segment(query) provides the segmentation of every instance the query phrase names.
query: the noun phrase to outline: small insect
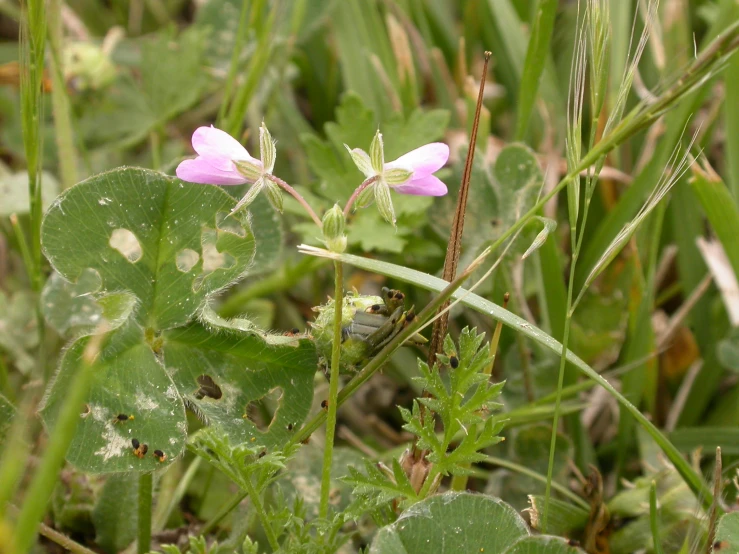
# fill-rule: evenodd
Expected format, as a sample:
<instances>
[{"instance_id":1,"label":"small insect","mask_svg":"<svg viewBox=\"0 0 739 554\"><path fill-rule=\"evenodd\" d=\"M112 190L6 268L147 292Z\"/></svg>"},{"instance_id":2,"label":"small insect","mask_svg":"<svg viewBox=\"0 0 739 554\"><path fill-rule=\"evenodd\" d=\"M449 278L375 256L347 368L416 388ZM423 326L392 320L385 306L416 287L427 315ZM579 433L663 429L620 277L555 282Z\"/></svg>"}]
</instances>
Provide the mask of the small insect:
<instances>
[{"instance_id":1,"label":"small insect","mask_svg":"<svg viewBox=\"0 0 739 554\"><path fill-rule=\"evenodd\" d=\"M133 452L137 457L142 459L148 451L148 445L140 443L139 439L133 438L132 440Z\"/></svg>"},{"instance_id":2,"label":"small insect","mask_svg":"<svg viewBox=\"0 0 739 554\"><path fill-rule=\"evenodd\" d=\"M294 327L289 331L284 334L287 336L292 337L296 336L300 334L300 330L298 328Z\"/></svg>"},{"instance_id":3,"label":"small insect","mask_svg":"<svg viewBox=\"0 0 739 554\"><path fill-rule=\"evenodd\" d=\"M294 427L294 425L293 423L289 423L287 426L287 429L288 431L292 431Z\"/></svg>"},{"instance_id":4,"label":"small insect","mask_svg":"<svg viewBox=\"0 0 739 554\"><path fill-rule=\"evenodd\" d=\"M267 454L266 450L263 450L258 454L258 458L262 458Z\"/></svg>"},{"instance_id":5,"label":"small insect","mask_svg":"<svg viewBox=\"0 0 739 554\"><path fill-rule=\"evenodd\" d=\"M325 410L327 410L329 405L328 400L324 399L321 403L321 408Z\"/></svg>"},{"instance_id":6,"label":"small insect","mask_svg":"<svg viewBox=\"0 0 739 554\"><path fill-rule=\"evenodd\" d=\"M728 547L729 543L726 541L715 541L713 545L713 550L716 551L722 550Z\"/></svg>"},{"instance_id":7,"label":"small insect","mask_svg":"<svg viewBox=\"0 0 739 554\"><path fill-rule=\"evenodd\" d=\"M568 545L574 547L578 547L580 546L580 542L577 540L573 539L569 539L568 541Z\"/></svg>"},{"instance_id":8,"label":"small insect","mask_svg":"<svg viewBox=\"0 0 739 554\"><path fill-rule=\"evenodd\" d=\"M200 387L194 395L196 399L203 399L204 397L208 397L217 400L222 397L222 392L220 387L218 386L210 375L205 374L198 376L196 380Z\"/></svg>"},{"instance_id":9,"label":"small insect","mask_svg":"<svg viewBox=\"0 0 739 554\"><path fill-rule=\"evenodd\" d=\"M156 459L161 463L165 461L166 461L167 457L161 450L157 449L158 450L154 450L153 454Z\"/></svg>"},{"instance_id":10,"label":"small insect","mask_svg":"<svg viewBox=\"0 0 739 554\"><path fill-rule=\"evenodd\" d=\"M114 418L113 423L115 424L119 424L127 421L134 420L134 415L129 415L121 413Z\"/></svg>"},{"instance_id":11,"label":"small insect","mask_svg":"<svg viewBox=\"0 0 739 554\"><path fill-rule=\"evenodd\" d=\"M454 355L453 355L449 357L449 361L451 368L455 369L458 368L459 364L459 359Z\"/></svg>"},{"instance_id":12,"label":"small insect","mask_svg":"<svg viewBox=\"0 0 739 554\"><path fill-rule=\"evenodd\" d=\"M405 294L397 290L382 288L382 296L365 296L354 293L347 294L343 299L341 333L341 362L342 372L353 372L381 350L399 333L417 317L412 307L408 312L404 310ZM331 351L331 344L333 340L333 316L336 303L332 300L325 306L317 309L320 313L313 324L313 336L319 349L323 353L322 364L327 367ZM421 335L417 334L408 340L419 345L428 342Z\"/></svg>"}]
</instances>

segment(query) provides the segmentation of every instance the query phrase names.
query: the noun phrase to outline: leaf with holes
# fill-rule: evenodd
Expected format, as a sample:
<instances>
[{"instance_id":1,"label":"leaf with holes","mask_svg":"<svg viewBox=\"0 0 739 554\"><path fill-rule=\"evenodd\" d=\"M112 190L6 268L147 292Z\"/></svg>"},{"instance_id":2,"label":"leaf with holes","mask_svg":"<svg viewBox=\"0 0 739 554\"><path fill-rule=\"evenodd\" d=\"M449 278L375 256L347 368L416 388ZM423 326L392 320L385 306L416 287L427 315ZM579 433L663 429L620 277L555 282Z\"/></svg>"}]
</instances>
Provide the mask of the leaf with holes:
<instances>
[{"instance_id":1,"label":"leaf with holes","mask_svg":"<svg viewBox=\"0 0 739 554\"><path fill-rule=\"evenodd\" d=\"M161 330L185 324L193 317L209 295L227 286L245 274L254 256L255 242L245 214L239 213L228 217L235 201L217 187L185 183L156 172L142 169L122 168L95 176L69 189L58 197L44 218L42 232L44 252L56 270L68 281L75 282L90 268L98 273L103 291L130 291L138 300L137 321L143 326Z\"/></svg>"},{"instance_id":2,"label":"leaf with holes","mask_svg":"<svg viewBox=\"0 0 739 554\"><path fill-rule=\"evenodd\" d=\"M199 324L193 324L188 327L172 330L164 334L163 359L179 393L186 403L205 423L218 428L227 434L232 445L252 442L265 446L268 450L279 448L289 440L308 415L313 395L313 378L318 364L313 341L289 337L266 337L255 330L244 331L234 328L221 327L208 329Z\"/></svg>"},{"instance_id":3,"label":"leaf with holes","mask_svg":"<svg viewBox=\"0 0 739 554\"><path fill-rule=\"evenodd\" d=\"M87 403L80 407L80 420L74 437L67 453L67 460L76 467L88 473L153 471L163 464L153 456L154 450L161 450L168 455L167 464L184 450L187 427L183 402L169 376L149 346L144 342L141 329L133 323L129 323L109 334L96 362L95 371ZM91 337L82 337L72 344L63 357L60 369L50 387L41 409L42 419L51 433L70 384L81 363L84 350ZM148 446L148 452L141 458L134 454L133 438Z\"/></svg>"},{"instance_id":4,"label":"leaf with holes","mask_svg":"<svg viewBox=\"0 0 739 554\"><path fill-rule=\"evenodd\" d=\"M81 406L80 422L67 457L72 464L88 472L151 471L163 464L151 454L158 449L166 454L168 463L182 453L187 431L183 399L161 361L162 331L187 324L206 305L209 295L229 285L246 273L254 257L255 243L247 215L228 216L236 201L216 187L188 184L152 171L124 167L89 179L63 193L49 210L43 222L42 239L45 253L58 273L73 285L47 291L46 300L52 299L49 315L54 315L54 298L61 303L78 301L79 292L90 289L108 333L85 406ZM48 391L41 413L45 423L51 429L70 381L77 370L87 338L78 339L65 354L59 371ZM148 453L141 458L135 456L132 439L148 446ZM89 319L81 327L82 331L93 332Z\"/></svg>"},{"instance_id":5,"label":"leaf with holes","mask_svg":"<svg viewBox=\"0 0 739 554\"><path fill-rule=\"evenodd\" d=\"M467 493L448 492L444 494L431 497L416 504L401 514L395 523L380 530L373 541L370 553L397 554L414 554L432 551L441 554L456 554L460 552L483 552L499 554L517 540L529 534L526 524L514 509L499 499L491 496Z\"/></svg>"}]
</instances>

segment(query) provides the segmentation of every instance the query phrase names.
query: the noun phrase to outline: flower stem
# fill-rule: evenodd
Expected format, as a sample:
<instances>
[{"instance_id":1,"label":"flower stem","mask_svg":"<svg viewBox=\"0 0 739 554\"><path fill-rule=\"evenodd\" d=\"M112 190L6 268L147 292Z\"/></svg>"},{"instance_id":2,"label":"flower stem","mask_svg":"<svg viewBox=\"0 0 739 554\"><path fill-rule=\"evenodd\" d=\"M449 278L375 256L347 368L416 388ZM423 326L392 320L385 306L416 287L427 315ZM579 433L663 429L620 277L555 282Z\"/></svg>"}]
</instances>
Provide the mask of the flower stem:
<instances>
[{"instance_id":1,"label":"flower stem","mask_svg":"<svg viewBox=\"0 0 739 554\"><path fill-rule=\"evenodd\" d=\"M322 473L321 490L319 510L319 517L324 518L328 517L328 509L332 460L338 405L338 389L340 377L341 330L343 299L343 266L341 262L335 260L335 285L333 335L331 365L329 387L328 410L326 428L326 437Z\"/></svg>"},{"instance_id":2,"label":"flower stem","mask_svg":"<svg viewBox=\"0 0 739 554\"><path fill-rule=\"evenodd\" d=\"M379 369L383 366L394 352L419 330L422 325L431 318L436 311L462 284L480 265L492 249L488 249L469 265L467 269L448 285L428 304L418 314L410 324L405 327L342 388L335 403L337 407L344 402ZM327 411L321 411L303 426L292 438L288 444L296 444L308 438L323 422L327 417Z\"/></svg>"},{"instance_id":3,"label":"flower stem","mask_svg":"<svg viewBox=\"0 0 739 554\"><path fill-rule=\"evenodd\" d=\"M322 222L315 212L303 197L296 190L283 180L271 174L266 174L265 177L278 185L299 202L320 229L322 229Z\"/></svg>"},{"instance_id":4,"label":"flower stem","mask_svg":"<svg viewBox=\"0 0 739 554\"><path fill-rule=\"evenodd\" d=\"M352 194L344 208L344 215L346 218L349 214L354 203L361 192L377 180L377 175L369 178L359 185Z\"/></svg>"},{"instance_id":5,"label":"flower stem","mask_svg":"<svg viewBox=\"0 0 739 554\"><path fill-rule=\"evenodd\" d=\"M252 483L250 478L246 478L243 483L248 493L253 506L263 527L269 543L273 551L279 550L280 546L276 536L265 511L256 487Z\"/></svg>"},{"instance_id":6,"label":"flower stem","mask_svg":"<svg viewBox=\"0 0 739 554\"><path fill-rule=\"evenodd\" d=\"M150 551L151 541L152 503L153 473L143 473L139 476L138 497L138 535L137 552L140 554L145 554Z\"/></svg>"}]
</instances>

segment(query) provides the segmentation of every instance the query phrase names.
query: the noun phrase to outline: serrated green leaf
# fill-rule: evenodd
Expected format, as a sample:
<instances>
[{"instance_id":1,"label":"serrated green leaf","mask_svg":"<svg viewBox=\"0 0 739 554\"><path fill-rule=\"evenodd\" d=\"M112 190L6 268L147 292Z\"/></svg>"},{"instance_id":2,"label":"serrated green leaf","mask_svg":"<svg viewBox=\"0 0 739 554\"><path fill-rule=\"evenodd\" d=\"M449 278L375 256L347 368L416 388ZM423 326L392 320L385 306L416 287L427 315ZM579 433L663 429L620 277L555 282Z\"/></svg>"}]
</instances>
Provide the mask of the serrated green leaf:
<instances>
[{"instance_id":1,"label":"serrated green leaf","mask_svg":"<svg viewBox=\"0 0 739 554\"><path fill-rule=\"evenodd\" d=\"M48 211L43 221L42 242L47 258L65 279L75 283L88 268L97 271L104 291L130 291L138 298L137 322L161 330L183 324L194 316L208 295L227 286L245 273L254 256L254 239L245 214L227 217L233 206L233 199L216 187L187 183L144 169L122 168L95 176L65 191Z\"/></svg>"},{"instance_id":2,"label":"serrated green leaf","mask_svg":"<svg viewBox=\"0 0 739 554\"><path fill-rule=\"evenodd\" d=\"M84 111L80 124L82 135L95 147L107 143L123 146L134 144L146 137L152 129L168 121L195 103L200 97L206 81L202 67L205 36L201 29L193 28L184 32L175 40L166 33L161 33L153 39L146 38L141 46L140 83L135 82L132 76L123 74L107 89L104 96L83 105Z\"/></svg>"},{"instance_id":3,"label":"serrated green leaf","mask_svg":"<svg viewBox=\"0 0 739 554\"><path fill-rule=\"evenodd\" d=\"M400 515L397 522L380 530L375 537L370 548L370 554L419 554L432 551L438 554L456 554L460 552L479 552L500 553L515 541L528 535L527 525L515 510L497 498L478 494L449 492L441 495L431 497L414 505Z\"/></svg>"}]
</instances>

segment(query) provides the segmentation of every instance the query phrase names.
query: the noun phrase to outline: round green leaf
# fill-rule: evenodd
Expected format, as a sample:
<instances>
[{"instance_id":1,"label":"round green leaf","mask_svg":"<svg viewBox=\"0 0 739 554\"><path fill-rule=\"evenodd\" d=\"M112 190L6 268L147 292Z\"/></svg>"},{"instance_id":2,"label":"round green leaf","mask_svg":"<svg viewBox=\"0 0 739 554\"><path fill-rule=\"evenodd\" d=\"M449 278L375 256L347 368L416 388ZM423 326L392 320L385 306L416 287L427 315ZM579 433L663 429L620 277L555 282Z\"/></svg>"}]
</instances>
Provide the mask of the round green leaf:
<instances>
[{"instance_id":1,"label":"round green leaf","mask_svg":"<svg viewBox=\"0 0 739 554\"><path fill-rule=\"evenodd\" d=\"M584 552L576 546L577 543L570 544L568 540L558 537L541 535L539 536L531 536L522 538L504 552L504 554L577 554Z\"/></svg>"},{"instance_id":2,"label":"round green leaf","mask_svg":"<svg viewBox=\"0 0 739 554\"><path fill-rule=\"evenodd\" d=\"M91 473L151 471L168 464L182 452L185 444L187 427L183 402L170 378L148 345L144 343L138 328L132 324L110 334L109 339L95 363L95 371L87 403L80 407L80 420L74 437L67 453L67 460L81 470ZM83 337L74 342L64 355L60 369L48 391L40 413L51 434L57 414L65 399L67 389L82 362L82 356L91 337ZM134 454L132 443L133 438L148 446L148 453L141 459ZM167 460L162 464L152 454L157 449L167 454ZM118 414L124 414L134 418L118 421Z\"/></svg>"},{"instance_id":3,"label":"round green leaf","mask_svg":"<svg viewBox=\"0 0 739 554\"><path fill-rule=\"evenodd\" d=\"M722 548L714 548L714 552L719 552L729 554L739 554L739 512L733 512L722 516L718 523L715 536L716 541Z\"/></svg>"},{"instance_id":4,"label":"round green leaf","mask_svg":"<svg viewBox=\"0 0 739 554\"><path fill-rule=\"evenodd\" d=\"M67 280L77 282L83 273L92 269L99 274L103 291L131 291L140 302L135 318L144 326L163 329L185 324L193 317L208 295L229 285L246 272L254 256L255 242L245 213L229 214L236 202L218 187L181 182L154 171L131 168L122 168L95 176L69 189L58 197L44 218L42 232L44 252L56 270Z\"/></svg>"},{"instance_id":5,"label":"round green leaf","mask_svg":"<svg viewBox=\"0 0 739 554\"><path fill-rule=\"evenodd\" d=\"M255 331L219 328L217 333L196 323L184 328L170 331L164 334L164 363L179 393L186 403L206 424L215 426L228 435L231 444L255 443L270 449L282 447L299 428L308 415L313 397L313 379L318 365L313 341L292 339L282 344L271 344Z\"/></svg>"},{"instance_id":6,"label":"round green leaf","mask_svg":"<svg viewBox=\"0 0 739 554\"><path fill-rule=\"evenodd\" d=\"M498 498L477 494L450 492L442 495L434 496L416 504L404 512L395 523L380 530L374 540L370 550L370 554L427 554L431 552L439 554L457 554L464 552L499 554L517 540L528 535L527 525L514 509Z\"/></svg>"}]
</instances>

